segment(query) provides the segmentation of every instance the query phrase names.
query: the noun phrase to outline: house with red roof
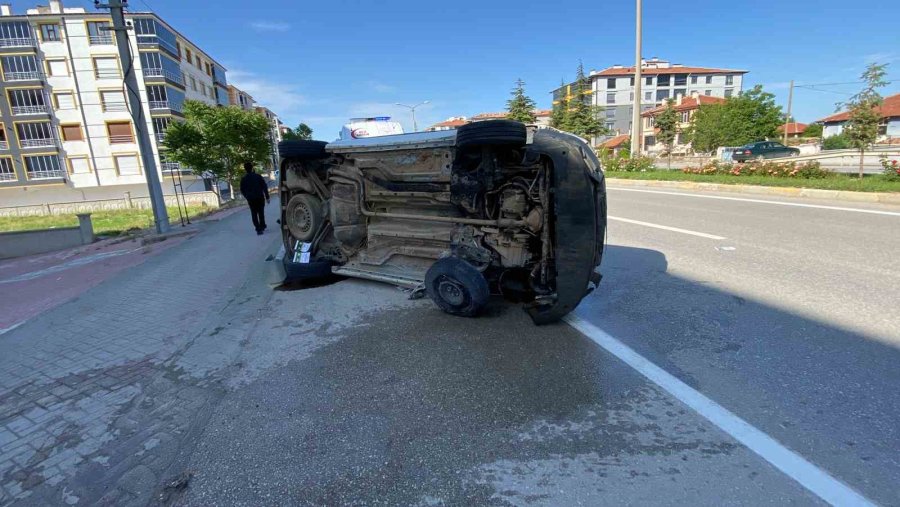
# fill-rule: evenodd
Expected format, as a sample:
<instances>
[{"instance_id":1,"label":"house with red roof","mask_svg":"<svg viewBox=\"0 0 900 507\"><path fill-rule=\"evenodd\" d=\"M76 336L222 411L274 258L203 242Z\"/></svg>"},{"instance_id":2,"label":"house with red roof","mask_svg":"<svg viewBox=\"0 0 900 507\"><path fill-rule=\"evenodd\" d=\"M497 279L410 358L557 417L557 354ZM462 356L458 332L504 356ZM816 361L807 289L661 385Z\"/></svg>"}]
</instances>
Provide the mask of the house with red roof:
<instances>
[{"instance_id":1,"label":"house with red roof","mask_svg":"<svg viewBox=\"0 0 900 507\"><path fill-rule=\"evenodd\" d=\"M505 112L489 112L476 114L470 118L470 122L500 119L505 119L508 113L504 111ZM535 124L539 127L546 127L550 125L550 119L552 111L548 109L543 110L537 109L533 111L536 118Z\"/></svg>"},{"instance_id":2,"label":"house with red roof","mask_svg":"<svg viewBox=\"0 0 900 507\"><path fill-rule=\"evenodd\" d=\"M886 141L890 142L894 139L900 138L900 93L884 98L882 105L874 109L881 115L882 120L878 132L880 141ZM850 117L849 111L843 111L818 120L817 123L823 124L823 138L831 137L842 133L845 125Z\"/></svg>"},{"instance_id":3,"label":"house with red roof","mask_svg":"<svg viewBox=\"0 0 900 507\"><path fill-rule=\"evenodd\" d=\"M691 151L690 142L686 139L685 132L689 127L694 116L701 106L706 105L721 104L725 102L725 98L702 95L695 93L691 96L687 97L678 96L673 103L673 107L678 117L677 132L673 147L673 153L687 153ZM656 117L666 109L667 104L663 104L642 113L642 131L644 139L643 144L644 150L650 153L660 152L666 148L657 141L658 130L655 125Z\"/></svg>"},{"instance_id":4,"label":"house with red roof","mask_svg":"<svg viewBox=\"0 0 900 507\"><path fill-rule=\"evenodd\" d=\"M451 117L444 121L432 125L425 129L425 131L442 131L455 129L469 122L466 117Z\"/></svg>"},{"instance_id":5,"label":"house with red roof","mask_svg":"<svg viewBox=\"0 0 900 507\"><path fill-rule=\"evenodd\" d=\"M779 125L778 130L779 135L784 135L785 129L787 129L787 137L790 139L799 139L806 130L808 126L807 124L796 122L790 122L785 125Z\"/></svg>"}]
</instances>

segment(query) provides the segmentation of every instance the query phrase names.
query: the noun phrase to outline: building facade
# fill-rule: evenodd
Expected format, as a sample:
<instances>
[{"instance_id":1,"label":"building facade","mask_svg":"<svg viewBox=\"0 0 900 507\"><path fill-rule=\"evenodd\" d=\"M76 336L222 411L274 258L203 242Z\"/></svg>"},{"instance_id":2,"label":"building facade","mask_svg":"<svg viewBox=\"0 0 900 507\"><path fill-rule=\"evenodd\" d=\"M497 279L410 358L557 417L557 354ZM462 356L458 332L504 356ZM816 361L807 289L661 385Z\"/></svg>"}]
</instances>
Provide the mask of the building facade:
<instances>
[{"instance_id":1,"label":"building facade","mask_svg":"<svg viewBox=\"0 0 900 507\"><path fill-rule=\"evenodd\" d=\"M271 142L271 150L269 156L269 160L265 167L267 171L273 171L279 167L278 143L283 140L283 124L276 114L266 107L256 106L255 110L269 121L270 128L269 133L269 138Z\"/></svg>"},{"instance_id":2,"label":"building facade","mask_svg":"<svg viewBox=\"0 0 900 507\"><path fill-rule=\"evenodd\" d=\"M881 121L878 130L878 140L884 142L889 142L894 140L900 138L900 94L896 94L884 98L882 105L875 109L881 117ZM850 118L850 113L846 111L831 115L816 122L823 125L823 139L841 134L847 122Z\"/></svg>"},{"instance_id":3,"label":"building facade","mask_svg":"<svg viewBox=\"0 0 900 507\"><path fill-rule=\"evenodd\" d=\"M125 190L136 196L147 196L145 169L140 150L151 150L163 179L163 191L171 194L171 177L183 169L166 159L163 141L166 127L183 116L183 104L188 99L227 106L228 102L225 68L153 13L132 11L125 16L134 28L130 33L132 60L147 128L153 133L150 146L139 146L123 82L124 75L108 13L88 13L82 8L66 8L58 1L51 1L49 6L30 9L23 15L14 15L7 7L0 11L0 173L0 206L114 198L121 198ZM204 190L203 180L189 176L185 182L186 190Z\"/></svg>"},{"instance_id":4,"label":"building facade","mask_svg":"<svg viewBox=\"0 0 900 507\"><path fill-rule=\"evenodd\" d=\"M256 102L252 96L236 87L232 85L228 85L228 92L229 104L245 110L254 110Z\"/></svg>"},{"instance_id":5,"label":"building facade","mask_svg":"<svg viewBox=\"0 0 900 507\"><path fill-rule=\"evenodd\" d=\"M679 96L673 100L672 106L676 113L677 118L676 133L672 148L672 154L685 154L693 151L685 133L690 126L694 115L704 105L721 104L725 102L725 98L706 95L702 95L697 91L693 91L690 97ZM651 154L657 154L665 151L665 146L657 141L658 130L655 125L656 117L668 108L667 104L663 104L642 113L642 134L644 139L642 144L644 152Z\"/></svg>"}]
</instances>

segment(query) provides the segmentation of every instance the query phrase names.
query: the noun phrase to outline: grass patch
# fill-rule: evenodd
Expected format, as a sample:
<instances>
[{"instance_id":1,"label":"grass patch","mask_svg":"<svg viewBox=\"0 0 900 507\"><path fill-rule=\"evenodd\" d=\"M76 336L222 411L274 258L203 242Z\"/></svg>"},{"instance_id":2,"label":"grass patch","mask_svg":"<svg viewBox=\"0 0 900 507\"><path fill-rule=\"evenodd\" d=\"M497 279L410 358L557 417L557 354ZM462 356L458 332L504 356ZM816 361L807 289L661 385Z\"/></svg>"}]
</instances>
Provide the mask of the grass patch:
<instances>
[{"instance_id":1,"label":"grass patch","mask_svg":"<svg viewBox=\"0 0 900 507\"><path fill-rule=\"evenodd\" d=\"M153 223L151 210L128 209L130 210L115 210L92 212L91 217L95 234L109 236L120 235L132 230L151 228ZM71 227L75 227L79 224L76 215L71 214L64 215L8 217L0 217L0 232ZM195 206L189 206L188 213L192 219L216 210L209 207ZM180 220L177 208L167 208L170 221L174 222Z\"/></svg>"},{"instance_id":2,"label":"grass patch","mask_svg":"<svg viewBox=\"0 0 900 507\"><path fill-rule=\"evenodd\" d=\"M900 181L887 179L882 175L867 175L861 180L854 175L837 173L825 178L794 178L763 176L759 175L735 176L724 174L688 174L678 170L652 170L643 172L606 171L606 177L613 178L639 180L685 181L704 182L726 184L737 184L768 186L870 192L900 192Z\"/></svg>"}]
</instances>

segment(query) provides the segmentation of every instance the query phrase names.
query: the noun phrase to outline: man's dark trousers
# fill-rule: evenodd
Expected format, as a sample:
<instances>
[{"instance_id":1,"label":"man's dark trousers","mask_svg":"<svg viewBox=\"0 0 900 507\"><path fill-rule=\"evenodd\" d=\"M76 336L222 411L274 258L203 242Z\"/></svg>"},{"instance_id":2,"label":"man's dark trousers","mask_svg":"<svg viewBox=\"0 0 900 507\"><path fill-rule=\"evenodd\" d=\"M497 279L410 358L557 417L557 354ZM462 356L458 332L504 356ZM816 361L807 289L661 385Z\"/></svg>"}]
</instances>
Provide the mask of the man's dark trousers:
<instances>
[{"instance_id":1,"label":"man's dark trousers","mask_svg":"<svg viewBox=\"0 0 900 507\"><path fill-rule=\"evenodd\" d=\"M265 217L265 199L255 199L247 200L250 208L253 224L257 232L261 232L266 228Z\"/></svg>"}]
</instances>

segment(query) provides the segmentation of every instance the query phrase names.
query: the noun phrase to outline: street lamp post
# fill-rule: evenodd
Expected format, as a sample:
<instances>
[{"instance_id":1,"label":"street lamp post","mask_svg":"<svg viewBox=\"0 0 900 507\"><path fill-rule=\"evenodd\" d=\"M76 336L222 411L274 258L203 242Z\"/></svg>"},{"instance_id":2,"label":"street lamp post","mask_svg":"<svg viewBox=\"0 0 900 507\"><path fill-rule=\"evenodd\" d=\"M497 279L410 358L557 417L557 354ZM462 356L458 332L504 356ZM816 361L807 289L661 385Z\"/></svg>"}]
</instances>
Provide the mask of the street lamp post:
<instances>
[{"instance_id":1,"label":"street lamp post","mask_svg":"<svg viewBox=\"0 0 900 507\"><path fill-rule=\"evenodd\" d=\"M415 114L415 109L430 102L428 99L418 104L412 106L400 103L396 103L395 105L403 107L410 109L414 125L414 131L418 131L416 119Z\"/></svg>"},{"instance_id":2,"label":"street lamp post","mask_svg":"<svg viewBox=\"0 0 900 507\"><path fill-rule=\"evenodd\" d=\"M642 0L636 0L636 25L635 36L636 34L635 49L634 96L631 135L631 152L633 156L640 155L641 151L642 131L641 118L642 86L641 88L642 70Z\"/></svg>"}]
</instances>

